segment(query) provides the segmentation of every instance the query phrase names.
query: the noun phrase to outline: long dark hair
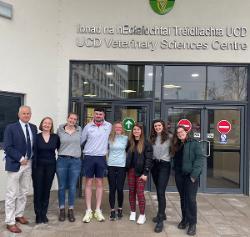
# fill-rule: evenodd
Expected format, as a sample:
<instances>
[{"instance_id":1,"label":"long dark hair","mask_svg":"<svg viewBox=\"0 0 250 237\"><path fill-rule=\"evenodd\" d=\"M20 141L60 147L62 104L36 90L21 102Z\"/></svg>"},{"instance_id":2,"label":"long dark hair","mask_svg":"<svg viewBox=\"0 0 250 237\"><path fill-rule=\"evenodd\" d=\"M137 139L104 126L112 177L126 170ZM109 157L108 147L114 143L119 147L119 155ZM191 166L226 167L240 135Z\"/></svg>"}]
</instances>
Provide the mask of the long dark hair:
<instances>
[{"instance_id":1,"label":"long dark hair","mask_svg":"<svg viewBox=\"0 0 250 237\"><path fill-rule=\"evenodd\" d=\"M132 128L136 127L140 128L141 132L141 135L137 145L137 147L135 143L135 138L133 134L133 129L131 130L129 138L129 145L130 143L129 150L130 152L134 152L136 148L137 150L137 151L140 155L143 152L145 139L143 125L139 123L135 123L134 127Z\"/></svg>"},{"instance_id":2,"label":"long dark hair","mask_svg":"<svg viewBox=\"0 0 250 237\"><path fill-rule=\"evenodd\" d=\"M172 141L171 150L171 154L173 157L176 153L177 152L180 150L183 145L183 144L179 138L178 138L177 134L177 130L180 128L181 128L185 131L187 132L187 130L184 126L180 125L178 125L175 129ZM188 140L189 136L187 133L187 138Z\"/></svg>"},{"instance_id":3,"label":"long dark hair","mask_svg":"<svg viewBox=\"0 0 250 237\"><path fill-rule=\"evenodd\" d=\"M165 142L169 138L169 134L167 130L166 125L164 121L160 119L156 119L158 120L154 120L152 123L150 137L150 141L152 144L156 144L155 143L157 135L157 133L154 128L154 124L157 123L161 123L163 127L163 129L161 133L161 144Z\"/></svg>"}]
</instances>

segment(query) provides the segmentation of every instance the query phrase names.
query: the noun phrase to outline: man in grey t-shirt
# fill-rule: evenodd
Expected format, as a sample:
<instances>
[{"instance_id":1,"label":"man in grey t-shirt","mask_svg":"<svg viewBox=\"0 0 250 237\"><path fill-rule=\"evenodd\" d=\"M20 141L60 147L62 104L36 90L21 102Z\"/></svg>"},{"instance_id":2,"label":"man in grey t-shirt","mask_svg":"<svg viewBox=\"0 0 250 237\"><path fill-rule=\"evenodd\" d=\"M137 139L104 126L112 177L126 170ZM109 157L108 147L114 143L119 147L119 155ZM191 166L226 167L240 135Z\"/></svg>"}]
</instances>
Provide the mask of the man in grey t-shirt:
<instances>
[{"instance_id":1,"label":"man in grey t-shirt","mask_svg":"<svg viewBox=\"0 0 250 237\"><path fill-rule=\"evenodd\" d=\"M82 134L81 140L81 144L85 144L83 152L84 154L84 169L86 178L85 191L86 204L87 208L86 213L82 220L84 223L88 223L92 220L93 215L91 207L92 187L93 180L95 177L96 185L96 208L94 213L94 217L100 222L105 220L105 219L100 208L101 206L103 191L103 180L104 174L106 167L106 156L108 148L108 141L112 126L111 124L104 120L105 114L104 109L100 108L96 108L94 111L94 116L93 120L84 127Z\"/></svg>"}]
</instances>

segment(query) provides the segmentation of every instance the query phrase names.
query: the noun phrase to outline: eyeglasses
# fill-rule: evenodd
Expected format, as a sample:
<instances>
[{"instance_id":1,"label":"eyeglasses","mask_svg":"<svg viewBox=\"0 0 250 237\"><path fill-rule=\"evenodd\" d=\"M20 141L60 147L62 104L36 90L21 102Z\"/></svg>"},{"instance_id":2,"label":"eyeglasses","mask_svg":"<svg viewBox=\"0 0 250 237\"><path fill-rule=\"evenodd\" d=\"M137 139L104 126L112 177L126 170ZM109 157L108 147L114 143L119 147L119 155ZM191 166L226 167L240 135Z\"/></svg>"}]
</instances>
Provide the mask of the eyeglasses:
<instances>
[{"instance_id":1,"label":"eyeglasses","mask_svg":"<svg viewBox=\"0 0 250 237\"><path fill-rule=\"evenodd\" d=\"M176 133L179 134L186 133L186 131L184 130L182 130Z\"/></svg>"}]
</instances>

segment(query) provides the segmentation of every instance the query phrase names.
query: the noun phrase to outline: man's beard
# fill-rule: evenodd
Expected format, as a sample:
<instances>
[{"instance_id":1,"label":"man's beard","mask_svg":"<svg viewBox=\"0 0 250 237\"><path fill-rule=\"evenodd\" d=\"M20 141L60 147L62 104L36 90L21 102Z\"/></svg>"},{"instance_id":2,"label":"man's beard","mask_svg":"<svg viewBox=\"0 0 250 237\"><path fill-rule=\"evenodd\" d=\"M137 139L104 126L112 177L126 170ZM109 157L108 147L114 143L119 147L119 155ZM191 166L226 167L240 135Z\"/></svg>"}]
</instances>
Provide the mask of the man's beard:
<instances>
[{"instance_id":1,"label":"man's beard","mask_svg":"<svg viewBox=\"0 0 250 237\"><path fill-rule=\"evenodd\" d=\"M94 121L99 123L104 121L104 119L96 119L95 117Z\"/></svg>"}]
</instances>

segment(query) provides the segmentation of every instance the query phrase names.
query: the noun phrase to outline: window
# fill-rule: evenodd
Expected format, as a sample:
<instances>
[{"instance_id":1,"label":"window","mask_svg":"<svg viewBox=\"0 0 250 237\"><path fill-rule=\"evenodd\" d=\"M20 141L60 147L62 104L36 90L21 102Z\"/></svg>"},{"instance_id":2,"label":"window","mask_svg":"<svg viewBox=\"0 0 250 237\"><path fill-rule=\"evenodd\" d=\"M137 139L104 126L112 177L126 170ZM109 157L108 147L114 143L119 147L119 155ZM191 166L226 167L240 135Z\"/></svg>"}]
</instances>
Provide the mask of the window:
<instances>
[{"instance_id":1,"label":"window","mask_svg":"<svg viewBox=\"0 0 250 237\"><path fill-rule=\"evenodd\" d=\"M164 74L163 97L164 99L187 100L204 100L205 96L206 80L206 67L202 66L164 66Z\"/></svg>"},{"instance_id":2,"label":"window","mask_svg":"<svg viewBox=\"0 0 250 237\"><path fill-rule=\"evenodd\" d=\"M208 66L207 98L210 100L223 100L240 101L244 101L246 100L247 92L246 87L247 89L247 68L245 67L218 67L213 66L209 67Z\"/></svg>"},{"instance_id":3,"label":"window","mask_svg":"<svg viewBox=\"0 0 250 237\"><path fill-rule=\"evenodd\" d=\"M110 98L130 99L141 98L153 98L153 78L154 80L153 71L154 66L146 65L133 65L105 64L93 64L83 63L71 63L72 70L71 71L72 89L71 87L73 97L91 97L107 99ZM79 85L75 82L77 73L80 76L84 75L89 78L89 82ZM97 85L103 88L101 92L98 90L93 90Z\"/></svg>"},{"instance_id":4,"label":"window","mask_svg":"<svg viewBox=\"0 0 250 237\"><path fill-rule=\"evenodd\" d=\"M246 66L228 65L169 65L125 64L116 64L114 63L100 64L80 62L71 62L71 89L72 97L84 98L113 99L153 99L157 101L168 100L181 100L204 101L247 101L247 79L248 69ZM77 78L84 78L80 84Z\"/></svg>"},{"instance_id":5,"label":"window","mask_svg":"<svg viewBox=\"0 0 250 237\"><path fill-rule=\"evenodd\" d=\"M245 101L247 97L247 67L229 66L165 66L164 69L163 99L186 100L206 100L229 101Z\"/></svg>"},{"instance_id":6,"label":"window","mask_svg":"<svg viewBox=\"0 0 250 237\"><path fill-rule=\"evenodd\" d=\"M17 121L18 119L18 115L17 115L19 107L23 104L23 95L19 94L10 93L0 92L0 147L2 147L3 139L4 135L4 131L5 127L9 124Z\"/></svg>"}]
</instances>

